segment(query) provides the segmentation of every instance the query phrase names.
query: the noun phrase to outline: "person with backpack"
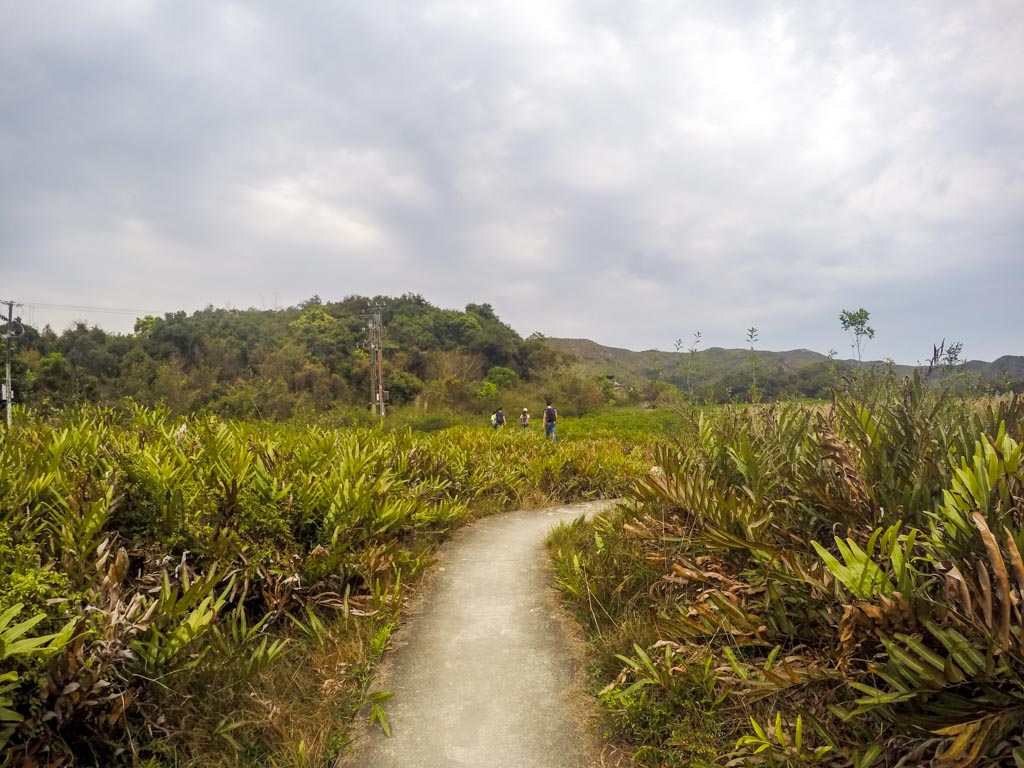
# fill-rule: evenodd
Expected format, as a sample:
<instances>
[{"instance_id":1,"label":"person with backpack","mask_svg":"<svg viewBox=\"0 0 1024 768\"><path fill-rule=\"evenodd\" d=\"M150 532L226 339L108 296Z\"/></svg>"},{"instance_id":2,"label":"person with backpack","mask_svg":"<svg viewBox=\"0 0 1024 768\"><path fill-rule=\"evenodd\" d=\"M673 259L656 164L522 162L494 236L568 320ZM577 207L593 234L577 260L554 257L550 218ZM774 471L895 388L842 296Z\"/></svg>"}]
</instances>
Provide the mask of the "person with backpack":
<instances>
[{"instance_id":1,"label":"person with backpack","mask_svg":"<svg viewBox=\"0 0 1024 768\"><path fill-rule=\"evenodd\" d=\"M495 428L501 428L505 426L505 415L502 408L500 406L495 413Z\"/></svg>"},{"instance_id":2,"label":"person with backpack","mask_svg":"<svg viewBox=\"0 0 1024 768\"><path fill-rule=\"evenodd\" d=\"M552 402L549 398L546 402L546 406L543 412L543 421L545 433L545 439L550 438L554 444L557 440L556 432L557 410L552 406Z\"/></svg>"}]
</instances>

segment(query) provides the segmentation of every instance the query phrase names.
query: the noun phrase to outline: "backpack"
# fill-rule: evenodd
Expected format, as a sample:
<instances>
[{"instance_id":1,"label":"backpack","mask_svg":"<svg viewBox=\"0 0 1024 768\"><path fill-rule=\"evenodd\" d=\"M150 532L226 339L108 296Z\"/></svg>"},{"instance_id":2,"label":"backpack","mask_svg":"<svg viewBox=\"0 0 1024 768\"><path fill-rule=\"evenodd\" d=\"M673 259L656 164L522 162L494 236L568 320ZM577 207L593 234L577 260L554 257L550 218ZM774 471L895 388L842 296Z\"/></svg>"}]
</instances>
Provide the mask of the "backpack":
<instances>
[{"instance_id":1,"label":"backpack","mask_svg":"<svg viewBox=\"0 0 1024 768\"><path fill-rule=\"evenodd\" d=\"M557 410L553 407L549 406L545 408L544 413L545 421L548 423L555 423L557 420Z\"/></svg>"}]
</instances>

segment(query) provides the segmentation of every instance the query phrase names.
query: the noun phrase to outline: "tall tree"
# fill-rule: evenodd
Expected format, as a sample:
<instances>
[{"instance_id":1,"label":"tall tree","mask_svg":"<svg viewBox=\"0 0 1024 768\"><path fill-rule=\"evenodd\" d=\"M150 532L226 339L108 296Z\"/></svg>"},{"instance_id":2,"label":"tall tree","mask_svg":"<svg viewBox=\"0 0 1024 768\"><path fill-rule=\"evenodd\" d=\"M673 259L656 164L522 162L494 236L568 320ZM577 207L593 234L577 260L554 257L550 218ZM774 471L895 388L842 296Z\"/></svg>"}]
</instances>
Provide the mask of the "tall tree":
<instances>
[{"instance_id":1,"label":"tall tree","mask_svg":"<svg viewBox=\"0 0 1024 768\"><path fill-rule=\"evenodd\" d=\"M842 310L840 317L841 326L851 337L851 348L855 351L858 361L862 361L862 354L868 340L873 339L875 334L874 329L867 325L870 313L864 307L854 311Z\"/></svg>"}]
</instances>

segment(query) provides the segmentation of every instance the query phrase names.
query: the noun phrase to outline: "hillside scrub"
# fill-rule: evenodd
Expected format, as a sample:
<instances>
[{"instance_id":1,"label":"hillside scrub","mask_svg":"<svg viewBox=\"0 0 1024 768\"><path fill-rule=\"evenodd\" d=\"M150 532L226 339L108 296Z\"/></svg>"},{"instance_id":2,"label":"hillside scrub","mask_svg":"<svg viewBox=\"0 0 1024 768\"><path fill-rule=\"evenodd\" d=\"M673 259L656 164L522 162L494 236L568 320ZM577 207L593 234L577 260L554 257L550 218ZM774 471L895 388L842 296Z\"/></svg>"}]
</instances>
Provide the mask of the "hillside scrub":
<instances>
[{"instance_id":1,"label":"hillside scrub","mask_svg":"<svg viewBox=\"0 0 1024 768\"><path fill-rule=\"evenodd\" d=\"M606 439L570 438L551 446L535 431L454 428L428 434L227 421L212 416L172 417L167 411L132 407L116 409L89 408L45 420L23 411L0 445L0 764L44 766L139 765L325 765L346 748L346 724L364 704L386 723L379 699L366 691L374 661L384 652L410 586L429 564L436 544L472 516L500 509L621 495L651 461L651 450Z\"/></svg>"},{"instance_id":2,"label":"hillside scrub","mask_svg":"<svg viewBox=\"0 0 1024 768\"><path fill-rule=\"evenodd\" d=\"M393 405L415 405L432 412L443 408L463 413L482 412L489 404L477 396L486 383L496 395L534 392L543 382L555 396L571 389L573 377L563 373L568 358L550 349L539 334L525 339L500 320L489 304L468 304L463 311L437 308L418 295L408 294L398 297L347 297L339 301L324 301L315 296L297 306L276 310L206 308L189 314L183 311L139 318L132 334L112 334L80 322L58 334L47 326L40 330L27 325L14 342L13 379L18 402L40 410L58 410L74 405L116 402L126 397L147 405L167 407L175 414L208 413L224 418L288 420L332 413L341 406L365 407L370 401L370 358L365 348L367 324L363 314L369 304L384 305L384 381Z\"/></svg>"},{"instance_id":3,"label":"hillside scrub","mask_svg":"<svg viewBox=\"0 0 1024 768\"><path fill-rule=\"evenodd\" d=\"M175 414L208 414L227 419L291 421L346 420L348 426L361 424L371 400L371 360L366 348L368 304L381 307L383 379L391 412L410 412L439 428L438 413L454 424L464 417L484 417L495 409L542 408L546 398L553 398L563 415L586 415L611 404L630 406L655 402L665 393L703 403L782 400L791 397L827 398L830 388L858 378L908 374L912 366L839 360L805 350L777 352L712 348L685 352L639 352L604 347L585 340L551 339L536 333L524 338L502 321L490 304L467 304L462 311L436 307L417 294L395 297L349 297L329 302L314 296L296 306L273 310L206 308L189 314L183 311L139 318L132 333L116 334L78 322L61 332L27 326L12 341L12 373L16 404L55 415L68 407L89 404L114 404L125 398L153 407L167 407ZM1007 355L991 364L960 361L961 344L935 347L935 358L928 368L934 386L954 387L964 392L1021 391L1024 358Z\"/></svg>"},{"instance_id":4,"label":"hillside scrub","mask_svg":"<svg viewBox=\"0 0 1024 768\"><path fill-rule=\"evenodd\" d=\"M795 404L702 410L691 430L660 449L656 461L616 513L561 528L550 539L562 588L573 601L596 653L595 675L618 737L631 744L639 764L655 766L1018 766L1024 764L1024 434L1024 398L969 402L952 400L910 377L900 386L837 395L831 406L809 407Z\"/></svg>"},{"instance_id":5,"label":"hillside scrub","mask_svg":"<svg viewBox=\"0 0 1024 768\"><path fill-rule=\"evenodd\" d=\"M828 356L807 350L773 351L716 348L683 350L687 342L677 340L675 352L651 350L642 352L606 347L587 340L549 338L544 343L555 351L575 358L575 366L583 375L613 379L617 395L642 394L642 400L655 401L660 387L671 385L693 402L719 404L749 400L755 376L760 402L783 401L793 398L827 399L833 387L845 387L856 380L891 376L900 379L917 371L928 378L930 387L979 395L989 391L1024 393L1024 357L1008 355L989 363L978 361L965 362L960 358L962 344L929 346L931 360L924 354L924 365L899 365L891 361L841 360L833 352Z\"/></svg>"}]
</instances>

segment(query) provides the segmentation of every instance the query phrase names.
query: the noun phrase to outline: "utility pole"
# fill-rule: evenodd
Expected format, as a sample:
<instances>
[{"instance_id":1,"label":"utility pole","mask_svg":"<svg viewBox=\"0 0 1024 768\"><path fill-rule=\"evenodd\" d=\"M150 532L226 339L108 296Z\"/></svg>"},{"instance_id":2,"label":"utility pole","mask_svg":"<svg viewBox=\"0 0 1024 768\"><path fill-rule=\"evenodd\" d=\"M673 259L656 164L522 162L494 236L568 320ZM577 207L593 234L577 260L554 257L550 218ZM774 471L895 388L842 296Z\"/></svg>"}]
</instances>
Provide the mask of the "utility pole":
<instances>
[{"instance_id":1,"label":"utility pole","mask_svg":"<svg viewBox=\"0 0 1024 768\"><path fill-rule=\"evenodd\" d=\"M13 393L11 367L11 341L14 336L22 333L15 334L14 327L13 309L16 303L12 301L0 300L0 305L7 305L7 326L4 336L6 343L6 373L3 391L5 404L6 418L6 424L8 428L11 426ZM20 317L18 324L20 328Z\"/></svg>"},{"instance_id":2,"label":"utility pole","mask_svg":"<svg viewBox=\"0 0 1024 768\"><path fill-rule=\"evenodd\" d=\"M372 409L378 412L382 419L385 415L385 405L389 393L384 390L383 377L383 343L384 331L382 315L385 306L375 304L368 307L366 312L360 316L367 321L368 335L367 344L370 354L370 365L371 405Z\"/></svg>"}]
</instances>

